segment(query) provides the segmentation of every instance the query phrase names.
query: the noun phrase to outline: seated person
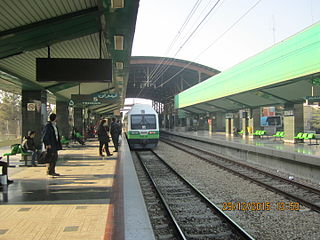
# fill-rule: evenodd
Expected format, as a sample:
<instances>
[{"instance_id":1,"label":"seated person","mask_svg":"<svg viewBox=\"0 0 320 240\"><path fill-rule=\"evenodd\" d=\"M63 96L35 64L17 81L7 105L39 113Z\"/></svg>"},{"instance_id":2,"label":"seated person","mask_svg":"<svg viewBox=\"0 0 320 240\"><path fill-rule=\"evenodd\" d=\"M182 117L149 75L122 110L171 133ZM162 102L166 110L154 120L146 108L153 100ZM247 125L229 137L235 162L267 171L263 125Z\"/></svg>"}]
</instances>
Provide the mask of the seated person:
<instances>
[{"instance_id":1,"label":"seated person","mask_svg":"<svg viewBox=\"0 0 320 240\"><path fill-rule=\"evenodd\" d=\"M8 164L6 162L0 161L0 166L2 166L2 175L6 175L8 179ZM7 183L10 184L14 182L11 180L7 179ZM2 157L0 157L0 159L1 161ZM0 185L1 187L1 182Z\"/></svg>"},{"instance_id":2,"label":"seated person","mask_svg":"<svg viewBox=\"0 0 320 240\"><path fill-rule=\"evenodd\" d=\"M28 135L24 137L22 144L22 148L26 151L28 152L32 152L32 166L37 166L36 164L36 160L38 157L39 152L38 151L36 147L34 142L35 132L33 131L28 131Z\"/></svg>"},{"instance_id":3,"label":"seated person","mask_svg":"<svg viewBox=\"0 0 320 240\"><path fill-rule=\"evenodd\" d=\"M82 145L86 145L85 144L80 133L78 132L76 128L74 128L73 135L74 140L75 140Z\"/></svg>"},{"instance_id":4,"label":"seated person","mask_svg":"<svg viewBox=\"0 0 320 240\"><path fill-rule=\"evenodd\" d=\"M234 137L235 136L240 136L238 128L234 127L233 130Z\"/></svg>"}]
</instances>

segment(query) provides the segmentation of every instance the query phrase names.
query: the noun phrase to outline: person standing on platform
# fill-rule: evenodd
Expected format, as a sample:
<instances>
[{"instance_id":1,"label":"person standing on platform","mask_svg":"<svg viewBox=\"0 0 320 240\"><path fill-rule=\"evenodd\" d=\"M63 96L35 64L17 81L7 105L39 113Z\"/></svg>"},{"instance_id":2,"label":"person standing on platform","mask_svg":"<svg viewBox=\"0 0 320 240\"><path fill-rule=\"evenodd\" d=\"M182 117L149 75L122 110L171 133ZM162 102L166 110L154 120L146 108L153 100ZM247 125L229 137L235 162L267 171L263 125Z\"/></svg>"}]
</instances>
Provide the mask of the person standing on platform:
<instances>
[{"instance_id":1,"label":"person standing on platform","mask_svg":"<svg viewBox=\"0 0 320 240\"><path fill-rule=\"evenodd\" d=\"M116 121L116 118L112 118L112 124L111 122L110 132L114 146L115 149L114 152L118 152L119 140L119 134L120 130L119 125Z\"/></svg>"},{"instance_id":2,"label":"person standing on platform","mask_svg":"<svg viewBox=\"0 0 320 240\"><path fill-rule=\"evenodd\" d=\"M107 154L107 156L112 156L112 155L109 150L108 142L110 141L108 133L108 128L107 123L105 119L104 119L100 122L97 133L98 134L99 146L99 154L101 157L105 157L104 156L102 152L103 147L104 147Z\"/></svg>"},{"instance_id":3,"label":"person standing on platform","mask_svg":"<svg viewBox=\"0 0 320 240\"><path fill-rule=\"evenodd\" d=\"M46 158L49 163L47 174L53 176L59 176L61 175L55 172L56 163L58 159L58 151L63 149L60 140L58 129L56 125L56 114L52 113L49 117L50 120L46 125L43 131L42 140L45 146L45 148L47 152L47 156Z\"/></svg>"},{"instance_id":4,"label":"person standing on platform","mask_svg":"<svg viewBox=\"0 0 320 240\"><path fill-rule=\"evenodd\" d=\"M119 129L119 133L118 136L119 134L118 141L118 145L119 147L122 139L121 137L122 131L122 124L120 120L117 121Z\"/></svg>"}]
</instances>

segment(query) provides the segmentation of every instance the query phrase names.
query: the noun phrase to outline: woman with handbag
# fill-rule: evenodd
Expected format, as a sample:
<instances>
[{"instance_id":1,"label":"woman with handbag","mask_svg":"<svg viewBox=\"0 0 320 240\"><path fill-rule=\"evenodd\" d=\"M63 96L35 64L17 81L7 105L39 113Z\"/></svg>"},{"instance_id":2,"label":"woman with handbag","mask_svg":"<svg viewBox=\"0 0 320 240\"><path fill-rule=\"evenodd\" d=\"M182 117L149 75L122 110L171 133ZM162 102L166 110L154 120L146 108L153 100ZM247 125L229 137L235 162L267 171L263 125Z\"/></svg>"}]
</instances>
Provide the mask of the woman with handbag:
<instances>
[{"instance_id":1,"label":"woman with handbag","mask_svg":"<svg viewBox=\"0 0 320 240\"><path fill-rule=\"evenodd\" d=\"M108 128L107 123L105 119L104 119L102 120L101 120L99 125L97 133L98 133L99 147L99 154L101 157L105 157L104 156L102 152L103 147L104 148L107 154L107 156L112 156L112 155L109 151L108 143L110 140L108 133L109 129Z\"/></svg>"}]
</instances>

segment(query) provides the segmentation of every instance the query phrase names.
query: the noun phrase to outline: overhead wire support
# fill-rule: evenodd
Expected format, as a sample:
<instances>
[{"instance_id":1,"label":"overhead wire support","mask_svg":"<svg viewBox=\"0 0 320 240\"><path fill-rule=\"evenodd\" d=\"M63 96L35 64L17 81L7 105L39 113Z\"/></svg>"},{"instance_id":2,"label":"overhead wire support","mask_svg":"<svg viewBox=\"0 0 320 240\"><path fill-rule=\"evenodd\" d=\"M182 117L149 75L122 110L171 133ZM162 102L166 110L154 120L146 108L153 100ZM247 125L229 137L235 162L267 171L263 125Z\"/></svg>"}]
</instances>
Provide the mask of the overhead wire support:
<instances>
[{"instance_id":1,"label":"overhead wire support","mask_svg":"<svg viewBox=\"0 0 320 240\"><path fill-rule=\"evenodd\" d=\"M178 32L170 44L168 48L165 53L166 56L170 51L173 46L179 38L182 33L192 17L196 11L200 4L202 0L197 0L197 1L188 15L186 19L180 28ZM150 75L150 79L152 79L155 74L162 65L162 64L164 61L168 62L167 60L170 58L163 58L160 63L160 64L157 65L156 69L151 72Z\"/></svg>"},{"instance_id":2,"label":"overhead wire support","mask_svg":"<svg viewBox=\"0 0 320 240\"><path fill-rule=\"evenodd\" d=\"M206 15L197 26L189 36L179 48L175 55L176 56L186 44L191 38L203 23L211 13L216 7L221 0L218 0L214 5L209 11Z\"/></svg>"},{"instance_id":3,"label":"overhead wire support","mask_svg":"<svg viewBox=\"0 0 320 240\"><path fill-rule=\"evenodd\" d=\"M174 57L177 55L186 44L196 32L199 28L205 21L212 12L214 10L221 0L218 0L209 11L197 26L189 36L180 47L176 53L175 53ZM166 72L169 67L174 60L175 59L172 59L166 60L165 66L163 67L158 71L159 68L165 60L167 58L164 58L154 71L151 72L152 76L149 78L151 79L156 75L157 75L155 81L153 82L156 82L164 72ZM200 1L198 0L191 11L181 28L179 28L183 30L188 22L189 22L195 11L198 7L200 3ZM145 87L143 87L138 94L139 97ZM182 34L178 32L179 33L175 36L180 36ZM176 41L176 37L175 37L173 41L174 42ZM171 46L170 44L169 48L169 50Z\"/></svg>"},{"instance_id":4,"label":"overhead wire support","mask_svg":"<svg viewBox=\"0 0 320 240\"><path fill-rule=\"evenodd\" d=\"M201 21L193 31L184 42L180 47L176 53L175 53L174 57L178 56L177 55L191 38L205 21L210 15L212 12L217 6L221 0L218 0L204 17ZM174 60L175 59L171 59L171 60L165 62L167 63L163 64L167 66L163 66L158 72L153 75L155 79L154 82L157 82L158 80L164 72L166 72L168 68L169 68L171 64ZM142 89L139 94L141 93L143 89ZM156 76L154 75L158 75Z\"/></svg>"},{"instance_id":5,"label":"overhead wire support","mask_svg":"<svg viewBox=\"0 0 320 240\"><path fill-rule=\"evenodd\" d=\"M204 53L210 48L217 42L227 33L235 26L250 12L263 0L258 0L254 5L247 10L244 14L239 17L235 23L234 23L225 31L217 38L206 48L201 52L197 56L195 59L196 60ZM162 83L163 85L167 83L173 79L174 77L180 73L185 69L191 64L191 62L187 64L179 71L170 78L163 83Z\"/></svg>"}]
</instances>

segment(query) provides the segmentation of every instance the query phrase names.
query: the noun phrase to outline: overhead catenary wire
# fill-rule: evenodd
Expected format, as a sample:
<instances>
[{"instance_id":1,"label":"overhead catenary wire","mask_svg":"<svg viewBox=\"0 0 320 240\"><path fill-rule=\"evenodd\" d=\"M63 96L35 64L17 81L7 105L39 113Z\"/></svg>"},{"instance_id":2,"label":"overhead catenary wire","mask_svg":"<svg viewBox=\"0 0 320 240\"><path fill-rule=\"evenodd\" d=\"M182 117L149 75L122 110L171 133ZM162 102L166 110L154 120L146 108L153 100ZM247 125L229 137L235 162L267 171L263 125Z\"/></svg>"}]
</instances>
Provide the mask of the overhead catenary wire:
<instances>
[{"instance_id":1,"label":"overhead catenary wire","mask_svg":"<svg viewBox=\"0 0 320 240\"><path fill-rule=\"evenodd\" d=\"M207 47L196 56L195 60L196 60L204 53L209 49L216 43L226 34L235 26L246 16L263 0L259 0L252 6L242 15L225 31L217 38ZM173 79L176 76L180 73L190 65L193 63L191 62L187 64L184 67L171 77L163 83L162 83L163 85L167 83Z\"/></svg>"},{"instance_id":2,"label":"overhead catenary wire","mask_svg":"<svg viewBox=\"0 0 320 240\"><path fill-rule=\"evenodd\" d=\"M165 65L161 68L163 69L160 69L155 77L153 77L154 79L154 83L158 81L161 76L163 76L166 71L170 68L172 64L175 60L174 58L169 59L168 57L169 61L167 61L162 65ZM202 14L208 7L211 1L209 1L201 13L198 17L196 21L197 22ZM216 9L219 9L217 8L221 7L223 2L220 2L222 3L218 5ZM191 27L193 28L195 24ZM176 57L177 53L176 55L173 57ZM227 0L223 1L225 2Z\"/></svg>"},{"instance_id":3,"label":"overhead catenary wire","mask_svg":"<svg viewBox=\"0 0 320 240\"><path fill-rule=\"evenodd\" d=\"M163 73L167 71L171 65L175 60L176 59L174 59L186 44L192 37L195 33L195 32L199 30L199 29L205 22L214 9L216 8L218 4L221 0L218 0L210 9L201 21L193 31L189 35L186 40L183 41L183 43L176 52L173 57L164 63L161 69L157 72L157 76L153 77L155 82L163 75ZM208 3L201 13L196 21L197 22L200 17L205 10L209 5L211 1L208 2ZM221 5L220 3L219 7Z\"/></svg>"},{"instance_id":4,"label":"overhead catenary wire","mask_svg":"<svg viewBox=\"0 0 320 240\"><path fill-rule=\"evenodd\" d=\"M174 45L181 35L187 25L194 14L198 8L202 0L197 0L197 1L194 5L192 9L188 15L186 19L180 28L178 32L170 44L168 48L165 53L166 56L170 51ZM166 58L163 58L159 64L157 65L156 69L153 70L148 77L150 79L152 79L154 75L162 65L164 61L167 61Z\"/></svg>"},{"instance_id":5,"label":"overhead catenary wire","mask_svg":"<svg viewBox=\"0 0 320 240\"><path fill-rule=\"evenodd\" d=\"M213 6L207 13L197 26L183 43L179 48L177 52L175 53L174 57L178 54L187 43L197 31L200 27L205 21L208 17L213 11L221 0L218 0ZM170 66L169 62L165 62L167 63L162 65L166 65L161 72L161 74L157 74L157 76L159 76L155 81L155 82L159 79L163 72L165 72ZM145 87L144 85L138 94L139 97ZM149 78L151 77L147 76L148 79L151 79ZM170 61L174 61L174 58L173 60ZM188 22L190 20L189 18ZM198 3L197 1L196 4ZM154 77L154 72L153 75ZM193 13L194 15L194 12Z\"/></svg>"},{"instance_id":6,"label":"overhead catenary wire","mask_svg":"<svg viewBox=\"0 0 320 240\"><path fill-rule=\"evenodd\" d=\"M216 7L221 0L218 0L205 16L193 31L189 36L183 43L179 48L177 52L176 51L175 56L177 55L188 42L196 32L199 28L204 22Z\"/></svg>"}]
</instances>

